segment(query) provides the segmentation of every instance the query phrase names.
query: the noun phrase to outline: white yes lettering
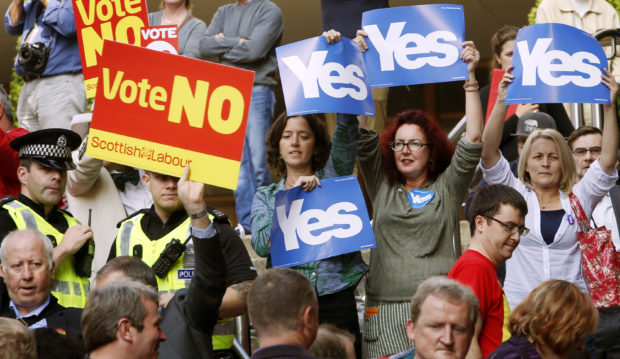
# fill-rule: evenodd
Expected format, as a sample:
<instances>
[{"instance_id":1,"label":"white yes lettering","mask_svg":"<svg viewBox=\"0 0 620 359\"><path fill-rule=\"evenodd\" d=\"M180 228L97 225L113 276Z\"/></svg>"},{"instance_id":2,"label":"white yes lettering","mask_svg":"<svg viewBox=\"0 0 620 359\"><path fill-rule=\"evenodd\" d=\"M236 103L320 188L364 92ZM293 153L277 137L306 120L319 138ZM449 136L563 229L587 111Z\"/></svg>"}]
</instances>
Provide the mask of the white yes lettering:
<instances>
[{"instance_id":1,"label":"white yes lettering","mask_svg":"<svg viewBox=\"0 0 620 359\"><path fill-rule=\"evenodd\" d=\"M364 75L360 67L353 64L345 66L335 62L324 63L327 56L328 51L314 51L311 56L307 68L298 56L290 56L281 59L302 83L305 98L315 98L319 97L319 87L328 95L335 98L342 98L348 95L354 99L360 101L366 99L368 95L368 90L363 80Z\"/></svg>"},{"instance_id":2,"label":"white yes lettering","mask_svg":"<svg viewBox=\"0 0 620 359\"><path fill-rule=\"evenodd\" d=\"M363 225L360 217L356 215L346 213L355 211L358 209L352 202L341 202L331 205L328 209L324 211L320 209L309 209L303 212L301 210L304 200L299 199L292 202L290 208L289 213L287 218L284 204L276 207L276 213L280 227L284 235L285 248L287 251L299 248L298 236L301 241L309 245L319 245L325 243L333 237L338 238L349 238L361 232ZM324 230L316 235L311 234L313 231ZM348 228L342 228L342 225L348 225Z\"/></svg>"},{"instance_id":3,"label":"white yes lettering","mask_svg":"<svg viewBox=\"0 0 620 359\"><path fill-rule=\"evenodd\" d=\"M541 81L550 86L563 86L571 82L577 86L586 87L592 87L598 85L601 81L601 74L600 69L591 64L600 64L599 59L592 53L581 51L571 55L566 52L559 50L554 50L546 51L552 42L552 38L538 38L531 51L526 40L517 42L520 57L523 65L523 71L522 86L536 86L537 82L537 74ZM553 73L557 73L555 77Z\"/></svg>"},{"instance_id":4,"label":"white yes lettering","mask_svg":"<svg viewBox=\"0 0 620 359\"><path fill-rule=\"evenodd\" d=\"M402 67L409 70L418 69L428 64L434 67L445 67L454 64L459 58L459 50L456 46L444 42L449 41L456 41L457 39L454 33L447 31L435 31L429 34L425 37L420 34L412 33L401 34L405 26L406 22L392 22L384 39L377 25L367 25L363 27L367 33L370 40L379 53L380 59L381 71L393 71L395 67L394 60ZM443 56L419 56L413 60L408 57L411 55L417 55L430 54L435 53L443 54Z\"/></svg>"}]
</instances>

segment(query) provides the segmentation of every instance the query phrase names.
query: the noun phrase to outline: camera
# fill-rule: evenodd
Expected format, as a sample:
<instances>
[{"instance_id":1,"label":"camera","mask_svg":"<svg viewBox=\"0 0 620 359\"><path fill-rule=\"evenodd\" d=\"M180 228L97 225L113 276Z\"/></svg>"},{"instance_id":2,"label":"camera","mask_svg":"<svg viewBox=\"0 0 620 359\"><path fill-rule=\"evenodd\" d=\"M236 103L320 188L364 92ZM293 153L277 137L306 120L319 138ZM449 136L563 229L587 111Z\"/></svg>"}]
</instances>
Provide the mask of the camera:
<instances>
[{"instance_id":1,"label":"camera","mask_svg":"<svg viewBox=\"0 0 620 359\"><path fill-rule=\"evenodd\" d=\"M20 47L18 53L18 65L28 71L35 73L43 73L47 63L50 49L43 42L36 42L34 43L23 43Z\"/></svg>"}]
</instances>

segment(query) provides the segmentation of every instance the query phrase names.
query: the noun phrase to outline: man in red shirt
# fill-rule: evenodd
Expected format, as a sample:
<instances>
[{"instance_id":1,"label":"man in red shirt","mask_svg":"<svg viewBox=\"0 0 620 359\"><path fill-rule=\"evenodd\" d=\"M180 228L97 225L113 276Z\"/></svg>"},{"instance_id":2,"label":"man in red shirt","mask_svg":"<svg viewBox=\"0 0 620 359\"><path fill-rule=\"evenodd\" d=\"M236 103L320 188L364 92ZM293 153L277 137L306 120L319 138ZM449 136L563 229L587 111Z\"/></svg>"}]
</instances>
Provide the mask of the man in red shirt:
<instances>
[{"instance_id":1,"label":"man in red shirt","mask_svg":"<svg viewBox=\"0 0 620 359\"><path fill-rule=\"evenodd\" d=\"M519 243L521 235L527 233L528 229L524 227L525 217L527 213L527 205L523 197L515 190L504 185L495 184L484 186L478 189L470 207L470 227L472 239L469 249L459 258L447 276L468 286L472 289L479 301L479 314L474 335L469 351L466 358L487 358L503 341L508 339L510 335L506 326L509 313L509 308L497 275L497 268L509 259Z\"/></svg>"}]
</instances>

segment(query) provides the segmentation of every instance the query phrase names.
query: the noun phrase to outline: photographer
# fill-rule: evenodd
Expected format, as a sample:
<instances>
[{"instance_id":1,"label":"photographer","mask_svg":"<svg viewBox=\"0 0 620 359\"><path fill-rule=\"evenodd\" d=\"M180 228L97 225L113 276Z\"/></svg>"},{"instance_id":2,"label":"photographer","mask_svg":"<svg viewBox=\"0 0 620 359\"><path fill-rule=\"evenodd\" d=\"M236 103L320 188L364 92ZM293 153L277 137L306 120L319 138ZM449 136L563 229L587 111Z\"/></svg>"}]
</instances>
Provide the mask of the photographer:
<instances>
[{"instance_id":1,"label":"photographer","mask_svg":"<svg viewBox=\"0 0 620 359\"><path fill-rule=\"evenodd\" d=\"M20 126L32 131L48 128L69 128L70 122L74 115L85 111L87 104L83 77L81 71L81 63L75 25L72 0L31 0L24 4L24 0L12 0L5 15L5 29L9 35L22 35L21 43L15 62L16 73L23 79L24 84L19 98L17 116Z\"/></svg>"}]
</instances>

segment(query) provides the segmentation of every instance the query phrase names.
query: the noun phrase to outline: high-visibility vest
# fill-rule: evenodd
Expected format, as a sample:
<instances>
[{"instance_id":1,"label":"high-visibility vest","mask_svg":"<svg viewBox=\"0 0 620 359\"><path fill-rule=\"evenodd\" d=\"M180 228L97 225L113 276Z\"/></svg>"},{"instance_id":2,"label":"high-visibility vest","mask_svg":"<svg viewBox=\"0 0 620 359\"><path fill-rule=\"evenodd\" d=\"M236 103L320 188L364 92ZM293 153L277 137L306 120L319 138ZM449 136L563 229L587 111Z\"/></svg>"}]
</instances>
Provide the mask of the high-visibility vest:
<instances>
[{"instance_id":1,"label":"high-visibility vest","mask_svg":"<svg viewBox=\"0 0 620 359\"><path fill-rule=\"evenodd\" d=\"M141 223L144 213L140 213L126 220L121 223L115 243L117 256L132 256L136 253L142 252L141 260L148 265L152 266L156 262L168 243L175 239L184 244L190 235L190 221L189 217L165 236L155 240L151 240L142 229ZM182 274L194 270L194 263L185 263L185 252L169 270L165 278L156 276L159 294L172 293L179 289L185 288L189 286L191 279ZM214 350L232 349L234 337L234 318L225 318L219 320L214 329L212 340ZM210 221L214 221L214 216L209 212ZM142 250L136 251L136 246L141 246Z\"/></svg>"},{"instance_id":2,"label":"high-visibility vest","mask_svg":"<svg viewBox=\"0 0 620 359\"><path fill-rule=\"evenodd\" d=\"M74 267L75 259L73 255L69 255L60 264L56 263L56 268L52 279L51 288L51 294L57 298L59 304L65 307L72 307L83 308L85 304L90 287L89 278L81 277L76 274ZM37 230L47 236L52 236L55 240L55 245L60 244L63 239L64 235L50 224L42 217L26 205L17 200L13 200L3 205L13 220L18 230L27 229L32 229ZM68 228L74 226L81 222L66 213L62 212L68 224Z\"/></svg>"},{"instance_id":3,"label":"high-visibility vest","mask_svg":"<svg viewBox=\"0 0 620 359\"><path fill-rule=\"evenodd\" d=\"M189 217L182 223L164 236L156 240L151 240L142 229L140 222L145 213L141 213L122 222L115 243L117 256L134 256L136 246L141 246L141 260L148 265L151 266L156 262L168 243L175 239L184 243L189 235L190 225L190 221ZM179 289L188 287L191 279L179 279L179 271L185 269L194 270L193 264L190 268L184 268L183 264L185 257L184 253L171 268L168 272L165 278L156 277L160 294L174 292Z\"/></svg>"}]
</instances>

